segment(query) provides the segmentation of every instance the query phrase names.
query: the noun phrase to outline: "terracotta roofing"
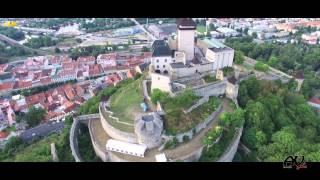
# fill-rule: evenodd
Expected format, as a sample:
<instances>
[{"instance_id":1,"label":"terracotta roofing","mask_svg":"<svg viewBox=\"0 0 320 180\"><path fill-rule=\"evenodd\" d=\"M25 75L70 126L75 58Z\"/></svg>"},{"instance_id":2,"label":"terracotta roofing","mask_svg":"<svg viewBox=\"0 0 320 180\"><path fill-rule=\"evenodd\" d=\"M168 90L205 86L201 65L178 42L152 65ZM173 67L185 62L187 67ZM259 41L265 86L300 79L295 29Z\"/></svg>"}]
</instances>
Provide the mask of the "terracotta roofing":
<instances>
[{"instance_id":1,"label":"terracotta roofing","mask_svg":"<svg viewBox=\"0 0 320 180\"><path fill-rule=\"evenodd\" d=\"M75 89L78 96L82 96L84 92L84 89L78 84L76 84Z\"/></svg>"},{"instance_id":2,"label":"terracotta roofing","mask_svg":"<svg viewBox=\"0 0 320 180\"><path fill-rule=\"evenodd\" d=\"M68 84L64 86L64 91L66 95L69 100L73 100L75 96L75 94L74 94L72 86L69 84Z\"/></svg>"},{"instance_id":3,"label":"terracotta roofing","mask_svg":"<svg viewBox=\"0 0 320 180\"><path fill-rule=\"evenodd\" d=\"M44 77L40 79L41 84L46 85L51 83L51 77L47 76L48 77Z\"/></svg>"},{"instance_id":4,"label":"terracotta roofing","mask_svg":"<svg viewBox=\"0 0 320 180\"><path fill-rule=\"evenodd\" d=\"M193 18L181 18L177 20L177 25L178 29L183 30L195 30L196 28L196 23L191 19Z\"/></svg>"},{"instance_id":5,"label":"terracotta roofing","mask_svg":"<svg viewBox=\"0 0 320 180\"><path fill-rule=\"evenodd\" d=\"M0 138L4 138L8 137L10 133L6 132L0 132Z\"/></svg>"},{"instance_id":6,"label":"terracotta roofing","mask_svg":"<svg viewBox=\"0 0 320 180\"><path fill-rule=\"evenodd\" d=\"M310 99L309 102L320 105L320 99L315 97L314 97Z\"/></svg>"},{"instance_id":7,"label":"terracotta roofing","mask_svg":"<svg viewBox=\"0 0 320 180\"><path fill-rule=\"evenodd\" d=\"M27 88L32 87L32 82L30 81L16 81L14 87L15 89L20 88Z\"/></svg>"},{"instance_id":8,"label":"terracotta roofing","mask_svg":"<svg viewBox=\"0 0 320 180\"><path fill-rule=\"evenodd\" d=\"M46 99L45 93L41 92L43 93L40 93L33 95L25 97L26 102L28 106L29 107L33 105L37 104L41 102L44 102Z\"/></svg>"},{"instance_id":9,"label":"terracotta roofing","mask_svg":"<svg viewBox=\"0 0 320 180\"><path fill-rule=\"evenodd\" d=\"M14 84L13 82L3 82L5 83L1 83L0 86L0 91L3 90L9 90L13 88Z\"/></svg>"},{"instance_id":10,"label":"terracotta roofing","mask_svg":"<svg viewBox=\"0 0 320 180\"><path fill-rule=\"evenodd\" d=\"M92 64L94 65L90 65L89 68L89 75L91 76L92 75L96 75L100 74L101 70L100 71L100 66L97 64Z\"/></svg>"},{"instance_id":11,"label":"terracotta roofing","mask_svg":"<svg viewBox=\"0 0 320 180\"><path fill-rule=\"evenodd\" d=\"M52 71L52 69L43 69L41 75L41 77L51 76L50 75Z\"/></svg>"}]
</instances>

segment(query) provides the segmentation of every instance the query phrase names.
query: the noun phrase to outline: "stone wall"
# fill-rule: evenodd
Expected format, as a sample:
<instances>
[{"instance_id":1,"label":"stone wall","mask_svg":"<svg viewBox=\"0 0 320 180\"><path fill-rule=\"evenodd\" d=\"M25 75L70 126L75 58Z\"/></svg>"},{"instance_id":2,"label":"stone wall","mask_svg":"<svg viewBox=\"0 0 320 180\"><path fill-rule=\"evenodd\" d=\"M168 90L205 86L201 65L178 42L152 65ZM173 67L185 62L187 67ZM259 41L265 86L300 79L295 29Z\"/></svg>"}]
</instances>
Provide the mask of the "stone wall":
<instances>
[{"instance_id":1,"label":"stone wall","mask_svg":"<svg viewBox=\"0 0 320 180\"><path fill-rule=\"evenodd\" d=\"M194 91L196 95L201 96L218 96L224 94L225 94L226 88L226 81L219 81L221 82L216 82L208 85L204 85L198 86L193 88L193 92Z\"/></svg>"},{"instance_id":2,"label":"stone wall","mask_svg":"<svg viewBox=\"0 0 320 180\"><path fill-rule=\"evenodd\" d=\"M223 154L218 160L217 162L232 162L233 159L236 153L240 140L240 139L242 135L243 128L242 126L239 130L237 135L230 144L226 151Z\"/></svg>"},{"instance_id":3,"label":"stone wall","mask_svg":"<svg viewBox=\"0 0 320 180\"><path fill-rule=\"evenodd\" d=\"M158 88L159 89L166 92L171 92L172 87L171 86L171 80L169 76L156 73L150 73L151 75L151 81L152 79L151 88L151 92L154 89Z\"/></svg>"},{"instance_id":4,"label":"stone wall","mask_svg":"<svg viewBox=\"0 0 320 180\"><path fill-rule=\"evenodd\" d=\"M73 122L70 130L70 134L69 138L71 151L74 158L76 162L81 162L82 160L79 153L78 149L78 145L76 133L76 129L77 129L79 125L79 121L75 118Z\"/></svg>"},{"instance_id":5,"label":"stone wall","mask_svg":"<svg viewBox=\"0 0 320 180\"><path fill-rule=\"evenodd\" d=\"M95 121L93 120L89 120L88 127L91 139L92 144L95 152L98 157L100 157L100 158L103 162L107 162L108 160L108 154L106 150L101 149L101 148L96 142L94 138L93 133L91 127L91 125L92 121Z\"/></svg>"},{"instance_id":6,"label":"stone wall","mask_svg":"<svg viewBox=\"0 0 320 180\"><path fill-rule=\"evenodd\" d=\"M201 99L199 99L197 103L193 105L188 109L185 111L183 112L187 113L191 113L190 112L204 103L209 101L209 97L207 96L202 97Z\"/></svg>"},{"instance_id":7,"label":"stone wall","mask_svg":"<svg viewBox=\"0 0 320 180\"><path fill-rule=\"evenodd\" d=\"M202 146L202 147L195 150L189 154L173 160L171 161L176 161L191 162L195 162L199 160L201 156L202 152L204 146Z\"/></svg>"},{"instance_id":8,"label":"stone wall","mask_svg":"<svg viewBox=\"0 0 320 180\"><path fill-rule=\"evenodd\" d=\"M117 140L123 141L131 143L138 143L138 141L136 135L133 133L124 132L120 130L115 128L111 125L108 122L101 113L101 110L104 110L101 104L100 104L99 108L100 120L103 128L108 135L113 138Z\"/></svg>"}]
</instances>

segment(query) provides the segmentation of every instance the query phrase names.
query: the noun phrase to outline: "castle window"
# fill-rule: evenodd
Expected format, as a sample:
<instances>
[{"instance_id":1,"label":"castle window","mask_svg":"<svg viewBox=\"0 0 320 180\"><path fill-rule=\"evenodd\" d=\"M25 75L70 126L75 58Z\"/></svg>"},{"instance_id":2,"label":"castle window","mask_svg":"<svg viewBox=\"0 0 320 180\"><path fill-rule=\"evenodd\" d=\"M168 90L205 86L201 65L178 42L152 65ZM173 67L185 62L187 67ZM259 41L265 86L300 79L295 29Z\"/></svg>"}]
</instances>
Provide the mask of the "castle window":
<instances>
[{"instance_id":1,"label":"castle window","mask_svg":"<svg viewBox=\"0 0 320 180\"><path fill-rule=\"evenodd\" d=\"M157 65L157 68L159 68L159 65Z\"/></svg>"},{"instance_id":2,"label":"castle window","mask_svg":"<svg viewBox=\"0 0 320 180\"><path fill-rule=\"evenodd\" d=\"M159 59L157 59L156 62L159 63Z\"/></svg>"},{"instance_id":3,"label":"castle window","mask_svg":"<svg viewBox=\"0 0 320 180\"><path fill-rule=\"evenodd\" d=\"M163 68L165 68L165 65L163 65Z\"/></svg>"},{"instance_id":4,"label":"castle window","mask_svg":"<svg viewBox=\"0 0 320 180\"><path fill-rule=\"evenodd\" d=\"M160 80L160 77L158 77L158 80Z\"/></svg>"},{"instance_id":5,"label":"castle window","mask_svg":"<svg viewBox=\"0 0 320 180\"><path fill-rule=\"evenodd\" d=\"M167 62L167 59L165 59L165 62Z\"/></svg>"}]
</instances>

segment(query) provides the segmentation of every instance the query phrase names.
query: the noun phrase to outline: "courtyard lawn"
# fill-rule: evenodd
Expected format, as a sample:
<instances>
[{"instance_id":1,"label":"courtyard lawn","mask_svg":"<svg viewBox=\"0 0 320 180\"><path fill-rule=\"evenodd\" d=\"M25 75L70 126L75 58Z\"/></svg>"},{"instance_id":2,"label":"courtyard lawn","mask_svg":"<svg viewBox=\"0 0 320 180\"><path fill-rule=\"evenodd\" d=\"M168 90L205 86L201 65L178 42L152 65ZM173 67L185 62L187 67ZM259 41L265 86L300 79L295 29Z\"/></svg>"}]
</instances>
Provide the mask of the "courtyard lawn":
<instances>
[{"instance_id":1,"label":"courtyard lawn","mask_svg":"<svg viewBox=\"0 0 320 180\"><path fill-rule=\"evenodd\" d=\"M135 116L139 113L142 113L142 110L139 104L143 102L142 84L141 79L142 78L139 79L134 81L134 82L127 85L119 89L116 93L111 96L110 105L111 111L114 112L113 116L118 117L120 121L128 123L133 124Z\"/></svg>"},{"instance_id":2,"label":"courtyard lawn","mask_svg":"<svg viewBox=\"0 0 320 180\"><path fill-rule=\"evenodd\" d=\"M204 34L206 31L206 26L204 25L198 25L196 29L197 31L198 32Z\"/></svg>"}]
</instances>

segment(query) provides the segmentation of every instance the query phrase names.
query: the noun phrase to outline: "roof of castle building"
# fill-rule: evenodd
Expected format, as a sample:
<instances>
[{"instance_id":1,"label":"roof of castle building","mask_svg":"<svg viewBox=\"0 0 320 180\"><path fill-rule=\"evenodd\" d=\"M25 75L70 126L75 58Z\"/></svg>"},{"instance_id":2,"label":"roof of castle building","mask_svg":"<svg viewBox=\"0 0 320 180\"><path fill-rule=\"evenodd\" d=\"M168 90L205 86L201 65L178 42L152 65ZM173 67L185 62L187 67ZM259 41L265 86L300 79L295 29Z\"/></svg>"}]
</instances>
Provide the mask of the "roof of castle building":
<instances>
[{"instance_id":1,"label":"roof of castle building","mask_svg":"<svg viewBox=\"0 0 320 180\"><path fill-rule=\"evenodd\" d=\"M195 30L196 28L196 23L191 19L193 18L181 18L177 20L177 25L178 29L183 30Z\"/></svg>"},{"instance_id":2,"label":"roof of castle building","mask_svg":"<svg viewBox=\"0 0 320 180\"><path fill-rule=\"evenodd\" d=\"M153 46L152 55L152 57L170 56L171 56L172 53L168 45L163 41L163 43L158 41L156 43L156 40L152 46Z\"/></svg>"}]
</instances>

